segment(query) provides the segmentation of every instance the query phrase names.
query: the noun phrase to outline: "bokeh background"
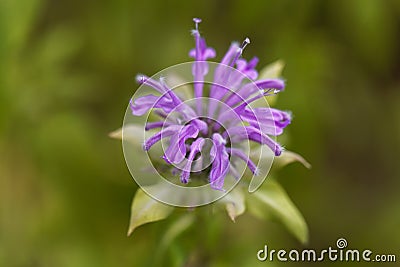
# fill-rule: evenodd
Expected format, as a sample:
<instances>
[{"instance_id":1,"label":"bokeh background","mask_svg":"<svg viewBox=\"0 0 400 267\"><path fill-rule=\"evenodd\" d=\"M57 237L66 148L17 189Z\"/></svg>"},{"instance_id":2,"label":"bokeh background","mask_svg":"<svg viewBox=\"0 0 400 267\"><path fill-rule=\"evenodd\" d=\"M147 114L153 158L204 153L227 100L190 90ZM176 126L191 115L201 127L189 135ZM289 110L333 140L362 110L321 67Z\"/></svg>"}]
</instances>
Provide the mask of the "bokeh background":
<instances>
[{"instance_id":1,"label":"bokeh background","mask_svg":"<svg viewBox=\"0 0 400 267\"><path fill-rule=\"evenodd\" d=\"M400 1L381 0L231 1L156 1L0 0L0 266L97 266L150 266L162 234L174 218L140 227L130 238L126 237L131 200L137 187L126 168L120 143L107 137L109 132L120 127L128 101L137 87L133 78L137 72L151 75L166 67L189 60L187 53L194 45L190 32L193 17L202 17L201 31L220 59L232 40L242 41L247 35L253 41L244 52L245 59L257 55L262 65L282 58L286 64L283 75L287 81L287 90L279 96L278 107L292 110L295 118L288 130L291 139L284 142L288 149L301 153L314 166L310 171L298 164L293 164L278 172L277 177L304 215L310 228L309 248L321 249L333 246L339 237L345 237L352 248L370 249L376 253L395 253L400 262L400 167ZM214 266L265 266L270 263L257 263L256 252L266 244L274 248L303 248L280 224L262 222L249 215L240 216L234 225L226 215L208 218L210 222L219 221L213 232L204 233L203 221L192 226L205 238L201 244L192 240L192 236L183 234L165 254L164 266L184 266L191 251L203 245L209 250L207 262ZM307 263L278 263L273 266L307 266ZM325 263L334 266L355 266L350 263Z\"/></svg>"}]
</instances>

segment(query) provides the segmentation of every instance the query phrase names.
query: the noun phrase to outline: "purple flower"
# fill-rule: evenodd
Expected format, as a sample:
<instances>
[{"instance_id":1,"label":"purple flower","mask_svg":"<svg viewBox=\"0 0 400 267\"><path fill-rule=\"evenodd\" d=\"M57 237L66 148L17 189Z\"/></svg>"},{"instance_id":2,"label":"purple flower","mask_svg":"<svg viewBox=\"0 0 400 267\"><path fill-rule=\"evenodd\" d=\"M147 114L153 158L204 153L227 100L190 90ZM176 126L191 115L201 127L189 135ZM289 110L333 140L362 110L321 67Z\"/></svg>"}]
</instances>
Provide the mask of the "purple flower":
<instances>
[{"instance_id":1,"label":"purple flower","mask_svg":"<svg viewBox=\"0 0 400 267\"><path fill-rule=\"evenodd\" d=\"M283 130L291 121L291 115L283 111L267 107L253 107L249 105L266 96L280 92L285 86L284 81L277 79L269 79L257 80L258 74L256 67L259 59L255 57L248 62L241 58L243 50L251 42L247 37L241 45L233 42L218 66L214 69L212 85L206 90L205 78L209 71L210 67L207 60L216 56L215 50L207 46L205 39L201 37L198 28L201 19L194 19L195 29L191 32L195 40L195 48L188 53L195 60L192 66L194 102L188 101L168 86L164 78L158 80L142 75L137 75L137 81L152 88L157 91L158 95L149 94L131 100L130 105L133 115L141 116L152 110L160 117L160 121L148 122L145 126L145 130L162 129L144 142L143 148L146 152L156 143L165 138L168 144L162 157L166 163L173 166L175 173L179 165L181 183L188 183L192 173L197 172L193 167L203 154L207 154L210 163L207 167L200 170L206 174L213 189L223 190L224 180L228 173L237 177L238 173L235 167L237 161L244 161L251 172L257 175L258 167L240 147L241 143L249 141L268 146L278 157L282 152L283 148L270 136L282 135ZM178 114L181 119L167 119L172 113ZM206 139L210 140L210 146L207 150Z\"/></svg>"}]
</instances>

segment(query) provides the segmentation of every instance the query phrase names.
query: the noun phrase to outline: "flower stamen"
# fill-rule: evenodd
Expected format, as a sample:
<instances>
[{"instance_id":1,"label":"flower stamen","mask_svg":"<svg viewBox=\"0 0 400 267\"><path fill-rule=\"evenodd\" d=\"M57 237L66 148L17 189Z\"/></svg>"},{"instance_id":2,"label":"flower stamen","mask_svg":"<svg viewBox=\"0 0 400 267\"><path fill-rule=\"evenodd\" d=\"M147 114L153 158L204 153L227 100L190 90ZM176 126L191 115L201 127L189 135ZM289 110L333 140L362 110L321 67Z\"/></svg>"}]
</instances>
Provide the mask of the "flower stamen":
<instances>
[{"instance_id":1,"label":"flower stamen","mask_svg":"<svg viewBox=\"0 0 400 267\"><path fill-rule=\"evenodd\" d=\"M234 66L241 55L242 55L243 51L248 44L250 44L250 40L247 36L244 41L243 41L241 46L238 48L235 56L230 65L231 67L235 67Z\"/></svg>"}]
</instances>

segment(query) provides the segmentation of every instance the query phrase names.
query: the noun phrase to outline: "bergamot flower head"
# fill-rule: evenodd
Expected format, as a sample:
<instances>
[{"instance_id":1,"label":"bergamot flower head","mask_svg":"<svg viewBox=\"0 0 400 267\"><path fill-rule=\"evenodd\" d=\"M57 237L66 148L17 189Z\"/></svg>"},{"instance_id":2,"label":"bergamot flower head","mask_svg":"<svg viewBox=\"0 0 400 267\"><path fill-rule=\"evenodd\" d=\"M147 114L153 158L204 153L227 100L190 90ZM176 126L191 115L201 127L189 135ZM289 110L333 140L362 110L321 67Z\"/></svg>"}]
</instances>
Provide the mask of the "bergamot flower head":
<instances>
[{"instance_id":1,"label":"bergamot flower head","mask_svg":"<svg viewBox=\"0 0 400 267\"><path fill-rule=\"evenodd\" d=\"M260 100L265 102L265 97L282 91L286 83L281 79L263 79L257 80L258 74L256 67L259 60L255 57L248 61L242 58L243 51L250 41L247 37L241 44L233 42L219 64L212 63L206 60L216 57L216 51L212 48L207 46L205 39L200 35L199 28L200 19L194 18L195 28L191 31L195 41L195 48L190 51L188 55L195 60L191 65L191 73L193 81L192 91L185 95L181 93L168 83L168 77L158 77L157 79L140 74L137 77L137 83L152 88L153 93L131 98L130 107L133 116L143 116L150 112L159 118L146 123L144 127L146 131L158 130L144 142L142 149L146 151L151 150L153 146L161 141L165 143L163 154L158 156L164 161L163 169L170 168L173 173L179 175L181 184L186 184L199 177L206 178L212 189L223 190L226 177L230 175L239 179L241 174L238 168L239 162L243 162L255 176L260 170L257 163L250 158L248 149L245 149L245 144L251 142L269 148L275 156L279 156L283 149L281 145L275 141L274 137L282 134L284 129L291 121L291 114L287 112L257 104Z\"/></svg>"}]
</instances>

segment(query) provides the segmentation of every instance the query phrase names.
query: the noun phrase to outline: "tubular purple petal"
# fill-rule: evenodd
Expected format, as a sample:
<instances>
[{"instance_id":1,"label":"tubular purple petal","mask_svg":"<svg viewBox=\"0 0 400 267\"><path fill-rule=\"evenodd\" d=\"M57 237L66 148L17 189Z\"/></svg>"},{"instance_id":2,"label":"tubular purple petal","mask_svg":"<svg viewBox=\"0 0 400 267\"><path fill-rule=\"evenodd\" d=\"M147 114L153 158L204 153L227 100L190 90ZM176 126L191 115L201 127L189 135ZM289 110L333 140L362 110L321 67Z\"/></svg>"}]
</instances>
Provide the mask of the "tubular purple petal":
<instances>
[{"instance_id":1,"label":"tubular purple petal","mask_svg":"<svg viewBox=\"0 0 400 267\"><path fill-rule=\"evenodd\" d=\"M169 146L168 146L163 157L166 162L170 164L172 163L177 164L181 162L182 162L185 157L186 153L186 147L185 143L188 139L192 138L196 138L198 136L199 130L194 126L190 124L183 127L177 132L172 135Z\"/></svg>"},{"instance_id":2,"label":"tubular purple petal","mask_svg":"<svg viewBox=\"0 0 400 267\"><path fill-rule=\"evenodd\" d=\"M202 21L199 19L194 17L193 21L195 22L195 30L191 31L195 39L195 49L191 50L189 55L194 58L196 62L193 65L192 71L194 78L194 94L197 99L196 104L197 113L202 115L202 101L198 99L203 96L204 77L208 71L208 65L205 61L210 58L215 57L216 54L214 49L208 48L206 44L205 39L200 37L200 34L198 30L198 24Z\"/></svg>"},{"instance_id":3,"label":"tubular purple petal","mask_svg":"<svg viewBox=\"0 0 400 267\"><path fill-rule=\"evenodd\" d=\"M285 85L284 81L279 79L267 79L265 80L257 80L254 84L250 83L244 86L236 92L230 95L226 101L227 104L233 106L243 102L242 104L247 105L253 102L258 99L268 95L273 88L275 93L279 92L284 89ZM258 93L254 97L250 98L254 93Z\"/></svg>"},{"instance_id":4,"label":"tubular purple petal","mask_svg":"<svg viewBox=\"0 0 400 267\"><path fill-rule=\"evenodd\" d=\"M252 173L256 175L258 174L258 170L256 165L255 164L242 150L235 148L228 148L227 150L230 155L231 153L231 156L235 156L243 160L247 165Z\"/></svg>"},{"instance_id":5,"label":"tubular purple petal","mask_svg":"<svg viewBox=\"0 0 400 267\"><path fill-rule=\"evenodd\" d=\"M193 162L194 158L198 152L200 152L204 144L204 139L200 137L193 142L190 147L190 151L189 155L187 159L187 162L182 171L181 176L181 182L184 183L188 183L191 169L191 166Z\"/></svg>"},{"instance_id":6,"label":"tubular purple petal","mask_svg":"<svg viewBox=\"0 0 400 267\"><path fill-rule=\"evenodd\" d=\"M189 56L191 57L198 61L206 61L207 59L214 58L216 55L216 53L214 49L210 47L208 47L204 38L201 38L198 32L195 32L193 35L195 36L196 48L191 50L190 49ZM197 46L197 41L198 43L199 46ZM198 42L197 40L198 37Z\"/></svg>"},{"instance_id":7,"label":"tubular purple petal","mask_svg":"<svg viewBox=\"0 0 400 267\"><path fill-rule=\"evenodd\" d=\"M210 173L210 184L211 188L218 190L223 190L224 180L227 173L229 169L230 164L229 163L229 156L225 147L226 141L220 134L214 133L212 137L213 142L213 146L210 152L211 158L213 158L212 167Z\"/></svg>"},{"instance_id":8,"label":"tubular purple petal","mask_svg":"<svg viewBox=\"0 0 400 267\"><path fill-rule=\"evenodd\" d=\"M241 73L245 74L248 78L252 80L256 80L258 76L258 73L255 68L259 60L257 57L253 57L248 63L245 59L238 59L236 63L237 68Z\"/></svg>"},{"instance_id":9,"label":"tubular purple petal","mask_svg":"<svg viewBox=\"0 0 400 267\"><path fill-rule=\"evenodd\" d=\"M172 100L173 104L177 106L181 104L182 102L182 100L166 85L165 80L164 78L160 78L160 83L166 93L170 98Z\"/></svg>"},{"instance_id":10,"label":"tubular purple petal","mask_svg":"<svg viewBox=\"0 0 400 267\"><path fill-rule=\"evenodd\" d=\"M204 134L207 134L208 130L208 124L202 120L199 119L195 119L191 121L191 125L195 126L198 130Z\"/></svg>"},{"instance_id":11,"label":"tubular purple petal","mask_svg":"<svg viewBox=\"0 0 400 267\"><path fill-rule=\"evenodd\" d=\"M266 80L261 80L255 81L255 83L259 88L264 89L278 89L279 91L284 89L285 85L285 83L283 80L279 79L264 79Z\"/></svg>"},{"instance_id":12,"label":"tubular purple petal","mask_svg":"<svg viewBox=\"0 0 400 267\"><path fill-rule=\"evenodd\" d=\"M271 108L244 108L242 112L240 112L240 117L245 121L249 122L251 126L259 128L263 133L276 136L282 134L284 129L291 121L291 117L289 113L275 109Z\"/></svg>"},{"instance_id":13,"label":"tubular purple petal","mask_svg":"<svg viewBox=\"0 0 400 267\"><path fill-rule=\"evenodd\" d=\"M224 136L229 136L232 143L233 142L239 142L248 139L255 142L266 145L274 152L275 156L279 156L282 153L283 149L278 143L273 140L267 135L260 131L260 130L253 126L235 126L224 133Z\"/></svg>"},{"instance_id":14,"label":"tubular purple petal","mask_svg":"<svg viewBox=\"0 0 400 267\"><path fill-rule=\"evenodd\" d=\"M239 44L237 42L233 42L224 56L221 62L221 64L228 65L232 60L235 55L236 52L239 48ZM215 73L219 75L221 73Z\"/></svg>"},{"instance_id":15,"label":"tubular purple petal","mask_svg":"<svg viewBox=\"0 0 400 267\"><path fill-rule=\"evenodd\" d=\"M166 91L165 90L161 84L153 79L145 75L140 74L136 76L136 79L139 84L144 84L149 86L156 90L162 94Z\"/></svg>"},{"instance_id":16,"label":"tubular purple petal","mask_svg":"<svg viewBox=\"0 0 400 267\"><path fill-rule=\"evenodd\" d=\"M147 112L152 108L159 108L163 109L167 113L171 111L175 107L172 102L173 101L169 100L166 96L160 96L160 97L153 95L148 95L137 98L136 100L131 99L130 102L130 107L133 115L138 116L144 115Z\"/></svg>"},{"instance_id":17,"label":"tubular purple petal","mask_svg":"<svg viewBox=\"0 0 400 267\"><path fill-rule=\"evenodd\" d=\"M151 137L147 140L145 142L143 146L143 150L148 151L152 146L163 138L171 136L181 129L182 127L183 126L176 125L172 125L165 128Z\"/></svg>"},{"instance_id":18,"label":"tubular purple petal","mask_svg":"<svg viewBox=\"0 0 400 267\"><path fill-rule=\"evenodd\" d=\"M157 128L163 128L161 127L171 125L167 122L162 121L159 121L155 122L147 122L145 126L145 129L146 131Z\"/></svg>"},{"instance_id":19,"label":"tubular purple petal","mask_svg":"<svg viewBox=\"0 0 400 267\"><path fill-rule=\"evenodd\" d=\"M219 85L225 85L224 80L226 80L228 75L231 70L224 65L228 66L234 57L236 52L240 48L237 42L233 42L224 56L221 62L221 65L216 68L214 75L214 80L212 85L210 89L210 95L209 93L210 98L221 99L223 95L227 92L227 89ZM217 109L217 102L212 101L209 103L208 114L209 117L214 117L215 110Z\"/></svg>"},{"instance_id":20,"label":"tubular purple petal","mask_svg":"<svg viewBox=\"0 0 400 267\"><path fill-rule=\"evenodd\" d=\"M239 58L242 54L245 47L249 44L250 44L250 40L251 39L247 38L242 42L242 44L237 50L235 54L235 56L231 63L230 64L231 67L233 67L236 63Z\"/></svg>"}]
</instances>

